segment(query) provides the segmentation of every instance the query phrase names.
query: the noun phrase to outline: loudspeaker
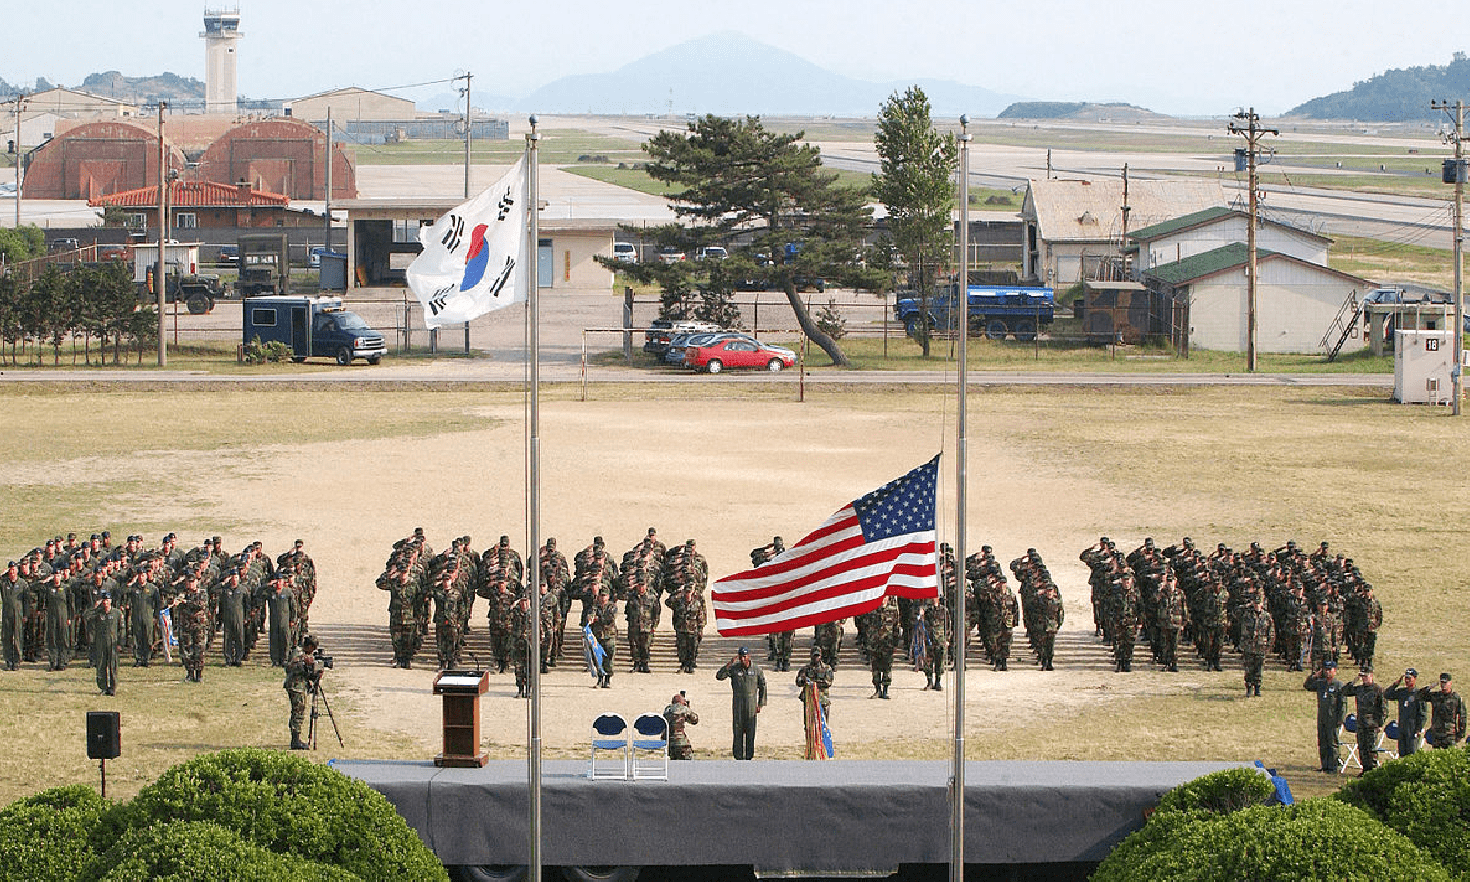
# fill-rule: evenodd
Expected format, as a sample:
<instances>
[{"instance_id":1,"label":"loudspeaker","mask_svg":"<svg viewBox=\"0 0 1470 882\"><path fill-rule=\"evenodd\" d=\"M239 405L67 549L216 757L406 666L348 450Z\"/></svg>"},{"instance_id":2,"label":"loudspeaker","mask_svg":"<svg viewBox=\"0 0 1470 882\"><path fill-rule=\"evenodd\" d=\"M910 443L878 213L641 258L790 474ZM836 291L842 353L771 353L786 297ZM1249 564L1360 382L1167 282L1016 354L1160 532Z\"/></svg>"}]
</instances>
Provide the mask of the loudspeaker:
<instances>
[{"instance_id":1,"label":"loudspeaker","mask_svg":"<svg viewBox=\"0 0 1470 882\"><path fill-rule=\"evenodd\" d=\"M121 751L120 732L120 713L115 711L87 711L86 721L87 755L89 759L111 759L120 756Z\"/></svg>"}]
</instances>

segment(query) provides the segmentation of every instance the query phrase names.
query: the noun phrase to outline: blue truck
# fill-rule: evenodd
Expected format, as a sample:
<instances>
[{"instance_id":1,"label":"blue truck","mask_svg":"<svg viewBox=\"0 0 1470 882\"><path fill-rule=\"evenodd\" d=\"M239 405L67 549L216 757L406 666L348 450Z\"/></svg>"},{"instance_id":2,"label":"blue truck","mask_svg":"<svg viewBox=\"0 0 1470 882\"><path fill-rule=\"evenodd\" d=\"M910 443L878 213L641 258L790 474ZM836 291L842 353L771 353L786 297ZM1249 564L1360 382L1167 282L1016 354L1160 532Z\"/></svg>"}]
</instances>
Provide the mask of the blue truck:
<instances>
[{"instance_id":1,"label":"blue truck","mask_svg":"<svg viewBox=\"0 0 1470 882\"><path fill-rule=\"evenodd\" d=\"M969 331L971 336L983 335L990 339L1001 340L1010 335L1021 341L1033 341L1040 330L1054 321L1054 291L1050 288L987 286L972 286L968 290L968 309ZM927 317L922 307L922 300L917 292L900 292L894 307L895 317L903 324L908 335L917 338L922 331L953 333L957 320L957 313L954 284L939 288L929 299Z\"/></svg>"},{"instance_id":2,"label":"blue truck","mask_svg":"<svg viewBox=\"0 0 1470 882\"><path fill-rule=\"evenodd\" d=\"M334 358L339 365L348 365L359 357L376 366L387 351L384 338L355 313L343 308L341 298L328 296L293 296L267 295L247 298L242 305L242 342L248 346L257 336L262 343L281 342L290 347L292 361L299 363L310 357Z\"/></svg>"}]
</instances>

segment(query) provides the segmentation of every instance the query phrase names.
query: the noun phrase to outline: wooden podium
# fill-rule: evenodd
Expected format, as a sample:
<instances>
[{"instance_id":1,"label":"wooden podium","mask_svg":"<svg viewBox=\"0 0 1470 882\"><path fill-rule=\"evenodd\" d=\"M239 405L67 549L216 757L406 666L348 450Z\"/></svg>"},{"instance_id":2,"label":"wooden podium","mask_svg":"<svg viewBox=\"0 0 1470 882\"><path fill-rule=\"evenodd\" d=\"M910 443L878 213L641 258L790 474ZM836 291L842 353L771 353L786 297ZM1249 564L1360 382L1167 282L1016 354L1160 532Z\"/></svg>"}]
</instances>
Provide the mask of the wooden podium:
<instances>
[{"instance_id":1,"label":"wooden podium","mask_svg":"<svg viewBox=\"0 0 1470 882\"><path fill-rule=\"evenodd\" d=\"M438 674L433 685L433 693L443 696L443 751L433 759L437 767L483 768L488 762L488 753L480 751L480 730L479 699L488 689L488 672L471 670L447 670Z\"/></svg>"}]
</instances>

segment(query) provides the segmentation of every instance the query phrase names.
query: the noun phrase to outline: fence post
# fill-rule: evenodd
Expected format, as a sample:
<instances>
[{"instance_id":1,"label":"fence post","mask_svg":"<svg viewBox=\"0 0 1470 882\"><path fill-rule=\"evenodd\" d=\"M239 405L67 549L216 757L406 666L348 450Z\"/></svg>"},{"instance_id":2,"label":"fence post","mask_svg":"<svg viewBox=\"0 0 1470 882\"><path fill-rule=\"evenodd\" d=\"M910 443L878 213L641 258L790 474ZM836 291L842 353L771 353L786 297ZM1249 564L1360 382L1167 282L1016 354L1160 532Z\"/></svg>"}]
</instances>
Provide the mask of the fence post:
<instances>
[{"instance_id":1,"label":"fence post","mask_svg":"<svg viewBox=\"0 0 1470 882\"><path fill-rule=\"evenodd\" d=\"M623 337L623 352L625 360L631 362L632 354L632 335L631 331L633 318L633 290L631 286L625 286L622 314L622 323L625 330Z\"/></svg>"}]
</instances>

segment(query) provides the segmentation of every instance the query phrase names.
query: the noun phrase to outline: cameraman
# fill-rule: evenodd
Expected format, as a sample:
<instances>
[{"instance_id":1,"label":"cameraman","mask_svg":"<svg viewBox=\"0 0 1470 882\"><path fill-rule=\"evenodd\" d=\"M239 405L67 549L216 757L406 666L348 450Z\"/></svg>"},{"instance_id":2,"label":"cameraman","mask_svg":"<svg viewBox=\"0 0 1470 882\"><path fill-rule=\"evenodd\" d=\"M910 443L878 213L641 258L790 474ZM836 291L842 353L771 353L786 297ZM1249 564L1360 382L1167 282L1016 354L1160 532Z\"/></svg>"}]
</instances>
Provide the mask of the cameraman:
<instances>
[{"instance_id":1,"label":"cameraman","mask_svg":"<svg viewBox=\"0 0 1470 882\"><path fill-rule=\"evenodd\" d=\"M289 722L292 750L304 750L309 747L301 738L302 727L306 717L308 693L316 689L322 673L326 666L318 657L318 640L310 634L303 636L300 646L292 648L285 662L286 675L283 686L287 693L291 708Z\"/></svg>"}]
</instances>

